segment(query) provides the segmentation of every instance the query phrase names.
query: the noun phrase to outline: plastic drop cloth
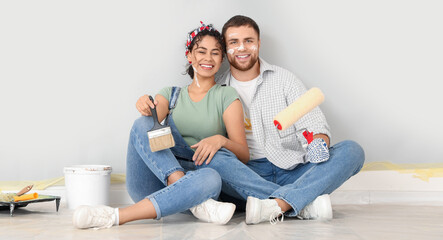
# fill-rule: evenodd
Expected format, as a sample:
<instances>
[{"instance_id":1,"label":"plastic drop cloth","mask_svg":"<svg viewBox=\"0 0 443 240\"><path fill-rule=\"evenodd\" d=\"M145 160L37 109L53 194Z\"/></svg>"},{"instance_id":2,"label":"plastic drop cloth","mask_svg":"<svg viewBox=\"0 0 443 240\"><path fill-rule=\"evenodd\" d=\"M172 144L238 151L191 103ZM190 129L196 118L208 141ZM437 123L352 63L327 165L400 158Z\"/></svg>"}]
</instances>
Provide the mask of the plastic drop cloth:
<instances>
[{"instance_id":1,"label":"plastic drop cloth","mask_svg":"<svg viewBox=\"0 0 443 240\"><path fill-rule=\"evenodd\" d=\"M246 225L244 221L245 217L244 213L236 213L231 221L226 225L216 225L199 221L191 215L181 213L166 217L160 220L145 220L137 221L124 225L101 230L79 230L72 227L72 211L62 206L58 214L55 211L53 204L40 203L44 205L31 205L25 208L17 209L15 215L11 218L8 211L0 211L0 239L58 239L82 240L95 239L129 239L180 239L209 240L214 239L221 240L266 239L285 240L289 239L316 240L326 239L341 240L379 240L384 239L395 240L399 239L406 240L443 240L443 206L438 207L432 206L382 205L333 205L334 216L332 220L324 221L287 219L275 225L265 222L255 225Z\"/></svg>"}]
</instances>

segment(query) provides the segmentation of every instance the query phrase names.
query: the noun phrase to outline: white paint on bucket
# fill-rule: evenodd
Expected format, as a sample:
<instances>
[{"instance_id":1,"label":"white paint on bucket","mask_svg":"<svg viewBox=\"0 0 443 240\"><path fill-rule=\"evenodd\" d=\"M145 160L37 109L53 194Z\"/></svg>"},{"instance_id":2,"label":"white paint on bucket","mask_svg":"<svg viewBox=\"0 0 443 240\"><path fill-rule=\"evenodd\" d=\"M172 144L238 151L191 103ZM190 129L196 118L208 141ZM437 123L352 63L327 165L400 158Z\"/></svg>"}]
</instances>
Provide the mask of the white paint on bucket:
<instances>
[{"instance_id":1,"label":"white paint on bucket","mask_svg":"<svg viewBox=\"0 0 443 240\"><path fill-rule=\"evenodd\" d=\"M77 166L65 167L64 169L66 192L67 190L67 201L69 209L74 209L81 205L109 205L110 173L111 175L112 170L111 166L105 165L75 165Z\"/></svg>"}]
</instances>

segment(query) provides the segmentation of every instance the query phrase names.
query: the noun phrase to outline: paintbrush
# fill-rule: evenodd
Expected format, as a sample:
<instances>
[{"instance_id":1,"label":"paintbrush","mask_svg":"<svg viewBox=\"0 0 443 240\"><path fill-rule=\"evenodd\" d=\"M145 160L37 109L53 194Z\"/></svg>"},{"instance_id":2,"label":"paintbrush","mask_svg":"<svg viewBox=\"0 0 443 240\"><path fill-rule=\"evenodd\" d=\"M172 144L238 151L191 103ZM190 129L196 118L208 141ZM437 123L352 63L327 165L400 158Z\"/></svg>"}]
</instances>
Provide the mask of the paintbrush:
<instances>
[{"instance_id":1,"label":"paintbrush","mask_svg":"<svg viewBox=\"0 0 443 240\"><path fill-rule=\"evenodd\" d=\"M152 107L151 111L153 119L154 125L151 130L150 129L147 133L149 140L150 147L152 152L154 152L173 147L175 146L175 143L172 134L171 129L166 120L164 124L165 125L160 124L158 118L155 104L153 109ZM154 103L153 97L149 96L149 99Z\"/></svg>"}]
</instances>

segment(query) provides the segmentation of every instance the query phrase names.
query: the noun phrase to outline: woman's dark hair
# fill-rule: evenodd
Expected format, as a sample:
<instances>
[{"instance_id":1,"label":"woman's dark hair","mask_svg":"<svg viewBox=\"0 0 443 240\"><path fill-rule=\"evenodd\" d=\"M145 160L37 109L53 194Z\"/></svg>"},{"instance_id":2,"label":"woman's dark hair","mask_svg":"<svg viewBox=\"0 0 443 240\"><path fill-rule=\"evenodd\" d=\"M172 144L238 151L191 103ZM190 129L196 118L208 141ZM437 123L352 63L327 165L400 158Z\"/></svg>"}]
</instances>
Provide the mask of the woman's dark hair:
<instances>
[{"instance_id":1,"label":"woman's dark hair","mask_svg":"<svg viewBox=\"0 0 443 240\"><path fill-rule=\"evenodd\" d=\"M259 40L260 38L260 30L256 22L252 19L246 16L238 15L236 15L227 21L224 25L222 29L222 35L225 39L225 36L226 32L229 27L236 27L247 26L251 27L255 30L258 35Z\"/></svg>"},{"instance_id":2,"label":"woman's dark hair","mask_svg":"<svg viewBox=\"0 0 443 240\"><path fill-rule=\"evenodd\" d=\"M211 36L215 38L220 45L221 49L222 59L225 52L225 43L221 35L218 31L205 29L201 31L196 35L187 49L190 53L195 45L197 45L198 47L199 42L206 36ZM189 65L186 72L191 78L192 80L194 77L194 72L193 68L191 64L189 64ZM191 33L194 31L190 32Z\"/></svg>"}]
</instances>

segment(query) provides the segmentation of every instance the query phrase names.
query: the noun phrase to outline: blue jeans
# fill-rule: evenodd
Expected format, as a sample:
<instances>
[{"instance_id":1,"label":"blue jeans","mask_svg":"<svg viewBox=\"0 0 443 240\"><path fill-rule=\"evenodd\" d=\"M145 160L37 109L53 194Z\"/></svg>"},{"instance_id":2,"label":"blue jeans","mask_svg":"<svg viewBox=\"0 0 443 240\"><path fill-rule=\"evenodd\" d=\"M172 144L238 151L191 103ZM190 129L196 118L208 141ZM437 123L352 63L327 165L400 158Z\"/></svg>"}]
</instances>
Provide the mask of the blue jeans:
<instances>
[{"instance_id":1,"label":"blue jeans","mask_svg":"<svg viewBox=\"0 0 443 240\"><path fill-rule=\"evenodd\" d=\"M210 198L217 198L221 188L224 193L235 198L246 200L249 195L262 199L268 198L270 194L277 190L280 186L264 179L245 165L229 150L222 148L214 155L210 163L196 166L192 160L194 152L179 133L171 117L168 118L175 144L173 148L155 152L150 152L149 141L146 133L153 125L152 117L142 116L135 121L131 131L127 157L127 172L126 181L129 194L136 203L145 198L150 199L156 209L157 218L186 210ZM167 187L167 177L175 171L183 171L187 174L177 182Z\"/></svg>"},{"instance_id":2,"label":"blue jeans","mask_svg":"<svg viewBox=\"0 0 443 240\"><path fill-rule=\"evenodd\" d=\"M153 121L152 117L141 117L135 121L131 130L127 156L127 171L126 182L128 191L132 199L137 202L147 197L154 206L158 218L185 211L211 198L217 199L221 190L221 179L219 174L213 169L199 169L187 172L182 178L167 187L167 177L175 171L185 171L170 149L166 149L158 152L151 152L147 135L147 131L151 129L153 125Z\"/></svg>"},{"instance_id":3,"label":"blue jeans","mask_svg":"<svg viewBox=\"0 0 443 240\"><path fill-rule=\"evenodd\" d=\"M232 197L244 200L249 196L265 199L272 193L280 187L279 185L264 179L245 165L230 151L224 148L219 149L209 164L204 163L200 166L196 166L192 160L194 152L184 140L174 124L171 116L169 119L169 123L174 137L175 147L171 148L172 153L176 156L182 166L187 170L195 170L208 168L216 170L222 179L222 192Z\"/></svg>"},{"instance_id":4,"label":"blue jeans","mask_svg":"<svg viewBox=\"0 0 443 240\"><path fill-rule=\"evenodd\" d=\"M328 161L320 163L311 163L301 164L291 170L282 169L277 167L265 158L249 161L247 165L254 171L267 180L277 184L281 186L277 190L270 194L270 198L278 198L286 201L293 209L285 214L289 216L296 216L301 209L314 200L318 196L325 194L330 194L352 176L358 173L363 165L365 157L363 149L356 142L347 140L336 144L329 148L330 153L330 157Z\"/></svg>"}]
</instances>

